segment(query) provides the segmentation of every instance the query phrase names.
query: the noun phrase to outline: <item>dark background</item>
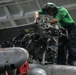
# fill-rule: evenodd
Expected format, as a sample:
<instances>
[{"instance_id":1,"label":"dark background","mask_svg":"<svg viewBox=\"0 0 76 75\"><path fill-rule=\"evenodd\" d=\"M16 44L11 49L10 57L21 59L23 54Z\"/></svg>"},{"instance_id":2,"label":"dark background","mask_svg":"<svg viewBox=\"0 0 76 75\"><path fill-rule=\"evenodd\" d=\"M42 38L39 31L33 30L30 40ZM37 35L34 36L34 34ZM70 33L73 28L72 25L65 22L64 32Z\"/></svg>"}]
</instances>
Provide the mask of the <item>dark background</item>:
<instances>
[{"instance_id":1,"label":"dark background","mask_svg":"<svg viewBox=\"0 0 76 75\"><path fill-rule=\"evenodd\" d=\"M0 32L0 44L6 41L8 41L15 37L16 36L17 36L24 33L24 29L29 29L34 27L34 25L33 24L29 24L31 25L17 27L9 28L5 29L1 29Z\"/></svg>"}]
</instances>

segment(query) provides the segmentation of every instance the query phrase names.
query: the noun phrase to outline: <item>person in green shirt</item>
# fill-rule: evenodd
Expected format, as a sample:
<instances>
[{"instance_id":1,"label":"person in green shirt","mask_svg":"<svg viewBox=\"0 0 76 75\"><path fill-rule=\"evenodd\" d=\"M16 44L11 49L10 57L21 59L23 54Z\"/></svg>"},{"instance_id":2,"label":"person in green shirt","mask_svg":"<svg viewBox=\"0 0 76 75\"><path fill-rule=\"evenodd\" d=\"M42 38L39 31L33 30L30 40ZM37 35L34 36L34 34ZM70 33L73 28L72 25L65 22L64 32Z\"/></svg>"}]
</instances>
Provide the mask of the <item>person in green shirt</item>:
<instances>
[{"instance_id":1,"label":"person in green shirt","mask_svg":"<svg viewBox=\"0 0 76 75\"><path fill-rule=\"evenodd\" d=\"M40 14L45 15L53 16L53 19L49 21L51 23L49 24L55 23L59 23L59 25L68 31L68 40L67 37L63 36L64 37L60 37L58 43L59 41L58 52L57 64L60 64L65 65L66 63L67 57L66 59L67 53L67 49L68 51L68 64L70 65L74 65L74 63L76 60L76 26L74 21L69 13L66 8L59 6L58 6L53 3L49 2L45 4L44 4L41 10L35 11L34 14L35 21L33 22L37 22L37 18L38 19Z\"/></svg>"}]
</instances>

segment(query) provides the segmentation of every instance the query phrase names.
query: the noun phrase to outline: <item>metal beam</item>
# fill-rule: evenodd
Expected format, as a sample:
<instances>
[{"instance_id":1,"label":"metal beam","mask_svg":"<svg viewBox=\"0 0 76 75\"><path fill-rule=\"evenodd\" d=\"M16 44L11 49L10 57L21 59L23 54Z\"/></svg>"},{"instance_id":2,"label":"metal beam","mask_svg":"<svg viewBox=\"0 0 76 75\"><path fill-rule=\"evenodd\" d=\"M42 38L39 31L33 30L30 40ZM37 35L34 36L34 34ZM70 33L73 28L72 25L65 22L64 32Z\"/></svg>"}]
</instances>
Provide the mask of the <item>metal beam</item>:
<instances>
[{"instance_id":1,"label":"metal beam","mask_svg":"<svg viewBox=\"0 0 76 75\"><path fill-rule=\"evenodd\" d=\"M28 12L24 14L25 15L20 17L19 14L13 15L12 16L12 17L14 20L26 18L33 17L34 15L34 11L30 11L32 12Z\"/></svg>"},{"instance_id":2,"label":"metal beam","mask_svg":"<svg viewBox=\"0 0 76 75\"><path fill-rule=\"evenodd\" d=\"M0 4L7 3L13 2L13 0L0 0Z\"/></svg>"},{"instance_id":3,"label":"metal beam","mask_svg":"<svg viewBox=\"0 0 76 75\"><path fill-rule=\"evenodd\" d=\"M22 6L19 4L16 5L18 6L17 7L20 12L20 16L23 16L24 12ZM18 0L14 0L16 1L17 4L18 3Z\"/></svg>"},{"instance_id":4,"label":"metal beam","mask_svg":"<svg viewBox=\"0 0 76 75\"><path fill-rule=\"evenodd\" d=\"M63 6L69 10L76 9L76 3L75 4L71 4L65 5Z\"/></svg>"},{"instance_id":5,"label":"metal beam","mask_svg":"<svg viewBox=\"0 0 76 75\"><path fill-rule=\"evenodd\" d=\"M34 11L30 11L32 12L28 12L23 15L25 16L20 16L20 14L10 15L11 16L13 17L10 19L16 20L25 18L32 17L33 17L33 15ZM65 5L66 6L63 6L69 10L71 10L76 9L76 2L75 4ZM9 21L9 19L0 19L0 22Z\"/></svg>"},{"instance_id":6,"label":"metal beam","mask_svg":"<svg viewBox=\"0 0 76 75\"><path fill-rule=\"evenodd\" d=\"M6 14L8 19L14 28L15 27L17 26L13 19L12 18L10 13L7 7L8 6L4 6L3 8Z\"/></svg>"},{"instance_id":7,"label":"metal beam","mask_svg":"<svg viewBox=\"0 0 76 75\"><path fill-rule=\"evenodd\" d=\"M12 5L15 5L27 2L34 1L32 0L27 0L23 1L18 1L16 4L16 2L8 4L0 5L0 7Z\"/></svg>"},{"instance_id":8,"label":"metal beam","mask_svg":"<svg viewBox=\"0 0 76 75\"><path fill-rule=\"evenodd\" d=\"M35 0L39 8L40 10L41 8L41 7L38 1L39 0Z\"/></svg>"},{"instance_id":9,"label":"metal beam","mask_svg":"<svg viewBox=\"0 0 76 75\"><path fill-rule=\"evenodd\" d=\"M20 14L11 15L12 19L15 20L21 19L25 18L26 19L30 17L34 17L33 16L34 11L26 13L25 14L24 16L20 16ZM9 21L8 17L7 19L3 18L2 20L0 17L0 22L1 22Z\"/></svg>"},{"instance_id":10,"label":"metal beam","mask_svg":"<svg viewBox=\"0 0 76 75\"><path fill-rule=\"evenodd\" d=\"M27 18L25 18L27 22L27 24L30 23L29 19Z\"/></svg>"}]
</instances>

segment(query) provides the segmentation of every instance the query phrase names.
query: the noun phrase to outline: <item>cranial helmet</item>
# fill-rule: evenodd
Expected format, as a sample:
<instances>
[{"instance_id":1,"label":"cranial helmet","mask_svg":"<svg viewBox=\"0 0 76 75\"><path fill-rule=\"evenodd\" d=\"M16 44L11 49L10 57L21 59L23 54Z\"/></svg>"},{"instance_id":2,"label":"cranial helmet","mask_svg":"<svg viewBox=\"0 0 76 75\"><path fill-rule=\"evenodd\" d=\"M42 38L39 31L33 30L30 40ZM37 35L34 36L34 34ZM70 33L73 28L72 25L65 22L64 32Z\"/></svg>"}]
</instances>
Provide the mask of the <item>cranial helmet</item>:
<instances>
[{"instance_id":1,"label":"cranial helmet","mask_svg":"<svg viewBox=\"0 0 76 75\"><path fill-rule=\"evenodd\" d=\"M57 6L53 3L49 2L49 3L44 4L42 10L44 13L50 14L51 12L56 13L57 11Z\"/></svg>"}]
</instances>

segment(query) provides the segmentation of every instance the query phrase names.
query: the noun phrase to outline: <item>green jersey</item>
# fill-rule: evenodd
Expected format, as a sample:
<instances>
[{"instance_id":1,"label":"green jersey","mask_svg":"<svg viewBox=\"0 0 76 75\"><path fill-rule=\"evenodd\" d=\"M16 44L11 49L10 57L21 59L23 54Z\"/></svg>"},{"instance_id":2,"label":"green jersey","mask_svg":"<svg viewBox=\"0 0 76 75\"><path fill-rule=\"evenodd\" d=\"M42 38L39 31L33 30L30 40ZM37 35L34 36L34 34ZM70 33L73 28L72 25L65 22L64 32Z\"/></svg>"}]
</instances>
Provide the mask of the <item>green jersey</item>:
<instances>
[{"instance_id":1,"label":"green jersey","mask_svg":"<svg viewBox=\"0 0 76 75\"><path fill-rule=\"evenodd\" d=\"M60 25L63 27L65 27L71 25L75 23L74 21L68 12L64 7L57 7L57 9L58 11L56 15L53 15L53 18L58 20ZM45 14L42 10L38 10L39 14Z\"/></svg>"}]
</instances>

